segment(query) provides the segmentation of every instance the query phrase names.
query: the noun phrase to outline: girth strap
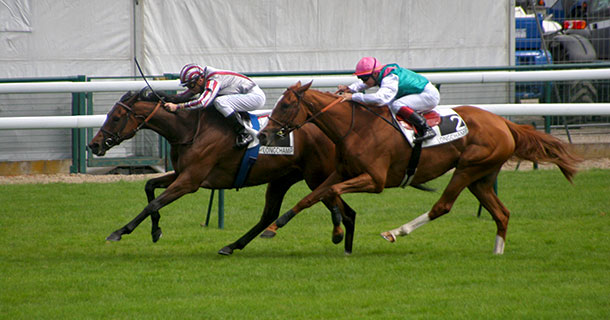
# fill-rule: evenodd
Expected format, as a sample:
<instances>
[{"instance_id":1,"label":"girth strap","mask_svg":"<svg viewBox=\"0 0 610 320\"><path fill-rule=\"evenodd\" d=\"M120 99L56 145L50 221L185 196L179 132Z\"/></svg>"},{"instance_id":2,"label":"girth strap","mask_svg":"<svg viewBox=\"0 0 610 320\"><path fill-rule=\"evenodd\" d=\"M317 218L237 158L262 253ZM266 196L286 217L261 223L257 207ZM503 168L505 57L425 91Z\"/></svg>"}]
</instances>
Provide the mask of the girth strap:
<instances>
[{"instance_id":1,"label":"girth strap","mask_svg":"<svg viewBox=\"0 0 610 320\"><path fill-rule=\"evenodd\" d=\"M400 185L401 188L405 188L407 186L411 184L413 178L417 168L421 154L422 148L422 140L414 144L406 171L405 176L402 181Z\"/></svg>"}]
</instances>

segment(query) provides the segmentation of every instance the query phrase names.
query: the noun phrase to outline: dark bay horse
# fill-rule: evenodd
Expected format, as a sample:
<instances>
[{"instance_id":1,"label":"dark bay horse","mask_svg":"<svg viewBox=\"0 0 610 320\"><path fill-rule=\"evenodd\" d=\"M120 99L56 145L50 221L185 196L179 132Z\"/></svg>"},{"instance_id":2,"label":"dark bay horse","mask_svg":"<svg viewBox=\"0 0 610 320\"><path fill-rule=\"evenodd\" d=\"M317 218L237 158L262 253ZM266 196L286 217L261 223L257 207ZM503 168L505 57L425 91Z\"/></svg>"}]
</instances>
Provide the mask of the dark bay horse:
<instances>
[{"instance_id":1,"label":"dark bay horse","mask_svg":"<svg viewBox=\"0 0 610 320\"><path fill-rule=\"evenodd\" d=\"M134 136L139 129L151 129L167 139L171 145L171 160L175 171L146 182L145 190L149 204L131 221L107 237L108 241L120 241L123 234L130 234L146 217L151 216L152 224L152 238L155 243L161 236L159 209L188 193L196 192L199 188L216 189L231 189L243 155L246 151L233 149L235 137L222 115L213 108L209 108L171 113L165 110L158 101L142 94L128 92L110 110L103 125L88 146L93 153L102 157L107 150ZM294 135L294 155L259 155L258 159L252 167L243 187L268 183L265 199L265 206L259 222L237 241L221 249L219 254L230 255L236 249L242 249L268 226L278 217L284 195L293 184L304 179L309 187L313 189L322 183L334 169L333 163L324 160L329 156L334 156L334 145L315 125L305 127ZM343 231L340 226L341 216L349 217L343 221L346 228L345 242L346 250L351 250L353 227L350 223L355 220L355 212L339 198L334 198L324 202L331 211L334 226L332 241L338 244L343 238ZM155 188L167 188L159 196L155 198ZM274 234L274 228L265 231Z\"/></svg>"},{"instance_id":2,"label":"dark bay horse","mask_svg":"<svg viewBox=\"0 0 610 320\"><path fill-rule=\"evenodd\" d=\"M303 86L299 83L288 88L276 105L270 117L271 121L259 134L260 141L264 144L308 122L316 124L336 145L336 161L336 170L319 186L276 221L279 228L300 212L321 200L329 200L345 193L361 192L380 193L387 187L398 187L403 180L412 149L400 132L389 123L391 116L387 107L371 108L350 102L336 103L337 95L309 89L311 83ZM537 162L549 162L558 166L565 177L571 182L580 158L571 154L564 143L550 135L538 132L528 126L518 125L499 116L472 106L462 106L454 109L467 124L469 131L467 135L452 142L423 149L417 170L411 183L420 184L438 177L455 167L451 180L439 199L430 210L412 221L395 229L382 233L383 238L394 243L397 237L407 235L417 228L449 212L458 196L467 187L490 213L497 226L494 254L503 254L509 216L509 212L494 192L493 185L503 164L511 157Z\"/></svg>"}]
</instances>

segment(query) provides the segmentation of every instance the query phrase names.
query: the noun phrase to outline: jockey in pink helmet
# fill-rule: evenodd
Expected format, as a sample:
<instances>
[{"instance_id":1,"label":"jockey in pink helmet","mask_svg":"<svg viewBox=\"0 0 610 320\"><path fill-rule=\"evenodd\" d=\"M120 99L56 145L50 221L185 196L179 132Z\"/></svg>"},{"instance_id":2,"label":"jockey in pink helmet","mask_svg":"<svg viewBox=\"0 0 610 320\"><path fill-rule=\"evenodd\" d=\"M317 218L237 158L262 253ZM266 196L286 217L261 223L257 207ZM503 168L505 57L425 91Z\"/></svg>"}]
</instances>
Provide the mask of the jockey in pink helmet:
<instances>
[{"instance_id":1,"label":"jockey in pink helmet","mask_svg":"<svg viewBox=\"0 0 610 320\"><path fill-rule=\"evenodd\" d=\"M383 66L376 58L372 57L364 57L357 63L356 68L354 75L358 76L369 75L373 73L373 72L377 72L381 70Z\"/></svg>"},{"instance_id":2,"label":"jockey in pink helmet","mask_svg":"<svg viewBox=\"0 0 610 320\"><path fill-rule=\"evenodd\" d=\"M440 100L439 90L423 76L405 68L400 67L396 64L382 65L375 57L364 57L357 63L354 75L360 80L348 86L342 85L338 86L340 92L344 92L344 101L352 100L363 104L381 106L388 105L393 113L401 116L415 127L417 135L414 142L420 142L432 138L436 135L435 131L429 127L426 120L419 114L430 110L437 106ZM374 86L380 86L376 92L366 94L361 92Z\"/></svg>"},{"instance_id":3,"label":"jockey in pink helmet","mask_svg":"<svg viewBox=\"0 0 610 320\"><path fill-rule=\"evenodd\" d=\"M237 135L235 148L243 148L254 140L243 124L237 113L259 109L264 106L266 98L264 92L249 78L236 72L221 70L209 66L203 67L196 64L186 64L180 72L180 84L188 89L179 95L179 99L187 102L177 104L169 102L164 105L171 113L179 109L186 109L205 108L211 104L228 120L231 127Z\"/></svg>"}]
</instances>

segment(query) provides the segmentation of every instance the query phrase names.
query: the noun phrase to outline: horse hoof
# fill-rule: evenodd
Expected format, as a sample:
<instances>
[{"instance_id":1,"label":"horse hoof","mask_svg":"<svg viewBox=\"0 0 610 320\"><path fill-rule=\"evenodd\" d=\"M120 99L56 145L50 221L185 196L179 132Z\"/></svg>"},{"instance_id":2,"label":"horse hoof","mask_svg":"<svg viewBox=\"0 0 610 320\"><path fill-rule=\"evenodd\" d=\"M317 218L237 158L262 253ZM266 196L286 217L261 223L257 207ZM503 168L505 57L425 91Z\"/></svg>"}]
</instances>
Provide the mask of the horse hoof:
<instances>
[{"instance_id":1,"label":"horse hoof","mask_svg":"<svg viewBox=\"0 0 610 320\"><path fill-rule=\"evenodd\" d=\"M121 234L117 231L115 231L106 238L106 241L114 241L114 242L122 240L121 239Z\"/></svg>"},{"instance_id":2,"label":"horse hoof","mask_svg":"<svg viewBox=\"0 0 610 320\"><path fill-rule=\"evenodd\" d=\"M396 239L394 235L392 233L388 232L385 232L381 233L381 235L384 239L392 243L396 241Z\"/></svg>"},{"instance_id":3,"label":"horse hoof","mask_svg":"<svg viewBox=\"0 0 610 320\"><path fill-rule=\"evenodd\" d=\"M218 253L221 255L223 255L227 256L232 254L233 253L233 249L228 246L223 247L225 248L220 249Z\"/></svg>"},{"instance_id":4,"label":"horse hoof","mask_svg":"<svg viewBox=\"0 0 610 320\"><path fill-rule=\"evenodd\" d=\"M332 242L335 244L340 244L344 237L344 233L339 233L337 234L333 234L332 238Z\"/></svg>"},{"instance_id":5,"label":"horse hoof","mask_svg":"<svg viewBox=\"0 0 610 320\"><path fill-rule=\"evenodd\" d=\"M262 238L273 238L276 234L276 232L267 229L263 231L260 236Z\"/></svg>"},{"instance_id":6,"label":"horse hoof","mask_svg":"<svg viewBox=\"0 0 610 320\"><path fill-rule=\"evenodd\" d=\"M344 252L346 256L349 256L353 253L351 251L347 251L347 250Z\"/></svg>"},{"instance_id":7,"label":"horse hoof","mask_svg":"<svg viewBox=\"0 0 610 320\"><path fill-rule=\"evenodd\" d=\"M152 236L152 240L154 244L155 243L162 237L162 232L160 228L155 231L151 233Z\"/></svg>"}]
</instances>

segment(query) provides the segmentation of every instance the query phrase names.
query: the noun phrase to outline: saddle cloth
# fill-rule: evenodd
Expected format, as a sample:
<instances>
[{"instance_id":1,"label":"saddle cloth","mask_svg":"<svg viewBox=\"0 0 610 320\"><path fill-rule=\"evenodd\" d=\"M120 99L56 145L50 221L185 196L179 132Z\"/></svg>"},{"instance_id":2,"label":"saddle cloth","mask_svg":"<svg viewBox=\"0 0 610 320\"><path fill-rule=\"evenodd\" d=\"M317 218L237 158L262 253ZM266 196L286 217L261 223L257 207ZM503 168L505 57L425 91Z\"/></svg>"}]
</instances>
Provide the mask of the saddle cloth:
<instances>
[{"instance_id":1,"label":"saddle cloth","mask_svg":"<svg viewBox=\"0 0 610 320\"><path fill-rule=\"evenodd\" d=\"M241 120L245 127L255 139L248 145L248 146L243 156L235 179L232 187L238 189L244 185L251 168L256 162L259 154L270 155L294 155L294 140L292 132L290 133L288 137L275 139L274 143L270 146L261 146L259 141L257 138L258 131L267 124L269 115L272 112L269 110L255 110L257 111L245 113L247 112L240 113Z\"/></svg>"},{"instance_id":2,"label":"saddle cloth","mask_svg":"<svg viewBox=\"0 0 610 320\"><path fill-rule=\"evenodd\" d=\"M436 108L423 114L424 118L426 118L428 125L438 134L433 138L426 140L421 144L423 148L429 147L446 143L456 140L468 134L468 129L463 119L452 109L445 108L439 109ZM415 132L411 125L398 116L398 118L393 112L392 115L400 125L403 134L412 147L414 144Z\"/></svg>"},{"instance_id":3,"label":"saddle cloth","mask_svg":"<svg viewBox=\"0 0 610 320\"><path fill-rule=\"evenodd\" d=\"M254 148L259 146L258 154L273 155L294 155L294 137L292 131L287 137L283 138L277 137L274 141L271 146L260 146L259 140L257 138L258 131L266 126L269 120L269 116L272 110L256 110L249 112L245 117L246 113L241 113L242 118L244 125L246 128L255 139L248 145L248 149ZM258 126L253 126L253 121L258 121Z\"/></svg>"}]
</instances>

